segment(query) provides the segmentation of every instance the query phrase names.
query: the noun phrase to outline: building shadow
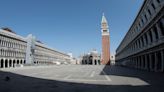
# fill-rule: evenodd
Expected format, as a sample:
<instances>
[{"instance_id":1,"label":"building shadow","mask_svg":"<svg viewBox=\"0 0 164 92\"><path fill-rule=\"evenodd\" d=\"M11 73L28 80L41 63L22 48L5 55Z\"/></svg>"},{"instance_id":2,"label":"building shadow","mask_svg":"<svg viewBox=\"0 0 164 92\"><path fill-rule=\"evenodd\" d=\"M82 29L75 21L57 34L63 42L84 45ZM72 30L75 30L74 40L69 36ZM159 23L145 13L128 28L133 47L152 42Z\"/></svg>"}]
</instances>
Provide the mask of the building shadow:
<instances>
[{"instance_id":1,"label":"building shadow","mask_svg":"<svg viewBox=\"0 0 164 92\"><path fill-rule=\"evenodd\" d=\"M153 85L138 86L128 85L106 85L94 84L80 83L68 82L53 80L48 79L44 79L33 77L21 75L9 72L0 71L0 92L147 92L145 91L154 92L162 92L163 88L164 89L163 85L157 85L156 87L152 87ZM116 75L116 74L113 73L113 75ZM117 75L121 75L121 74L117 74ZM122 73L123 76L127 76L125 75L123 75Z\"/></svg>"},{"instance_id":2,"label":"building shadow","mask_svg":"<svg viewBox=\"0 0 164 92\"><path fill-rule=\"evenodd\" d=\"M157 92L160 91L156 89L158 89L162 90L159 92L164 91L164 73L158 72L152 72L144 70L141 70L133 68L121 66L110 65L112 66L106 65L103 69L101 73L100 74L100 75L104 75L119 76L123 77L136 78L143 81L149 85L145 86L142 86L141 88L144 87L148 87L149 89L144 90L146 91L150 91L154 90L152 91ZM139 88L140 90L140 86ZM142 89L141 91L143 91Z\"/></svg>"}]
</instances>

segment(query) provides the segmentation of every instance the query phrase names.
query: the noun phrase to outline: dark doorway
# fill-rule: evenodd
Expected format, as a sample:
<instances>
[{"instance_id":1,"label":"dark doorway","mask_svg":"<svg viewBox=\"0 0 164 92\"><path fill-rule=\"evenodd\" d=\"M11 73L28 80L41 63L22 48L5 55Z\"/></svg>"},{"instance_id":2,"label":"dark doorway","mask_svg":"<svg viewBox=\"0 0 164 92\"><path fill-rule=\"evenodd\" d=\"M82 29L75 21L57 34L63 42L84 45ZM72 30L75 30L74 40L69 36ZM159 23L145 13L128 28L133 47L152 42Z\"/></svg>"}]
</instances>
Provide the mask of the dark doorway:
<instances>
[{"instance_id":1,"label":"dark doorway","mask_svg":"<svg viewBox=\"0 0 164 92\"><path fill-rule=\"evenodd\" d=\"M17 64L19 64L19 60L17 60Z\"/></svg>"},{"instance_id":2,"label":"dark doorway","mask_svg":"<svg viewBox=\"0 0 164 92\"><path fill-rule=\"evenodd\" d=\"M95 61L95 65L97 65L97 61L95 59L94 63Z\"/></svg>"},{"instance_id":3,"label":"dark doorway","mask_svg":"<svg viewBox=\"0 0 164 92\"><path fill-rule=\"evenodd\" d=\"M8 66L8 60L6 58L5 63L5 68L9 67Z\"/></svg>"},{"instance_id":4,"label":"dark doorway","mask_svg":"<svg viewBox=\"0 0 164 92\"><path fill-rule=\"evenodd\" d=\"M149 55L150 54L146 55L147 61L147 67L149 71L150 69L150 62Z\"/></svg>"},{"instance_id":5,"label":"dark doorway","mask_svg":"<svg viewBox=\"0 0 164 92\"><path fill-rule=\"evenodd\" d=\"M159 53L158 51L157 56L158 61L156 61L157 63L157 70L161 70L162 61L161 63L162 57L160 51Z\"/></svg>"},{"instance_id":6,"label":"dark doorway","mask_svg":"<svg viewBox=\"0 0 164 92\"><path fill-rule=\"evenodd\" d=\"M155 54L152 54L151 57L151 66L154 71L155 65Z\"/></svg>"},{"instance_id":7,"label":"dark doorway","mask_svg":"<svg viewBox=\"0 0 164 92\"><path fill-rule=\"evenodd\" d=\"M87 64L87 60L85 60L85 64Z\"/></svg>"},{"instance_id":8,"label":"dark doorway","mask_svg":"<svg viewBox=\"0 0 164 92\"><path fill-rule=\"evenodd\" d=\"M12 67L12 60L9 60L9 67Z\"/></svg>"},{"instance_id":9,"label":"dark doorway","mask_svg":"<svg viewBox=\"0 0 164 92\"><path fill-rule=\"evenodd\" d=\"M92 65L92 60L89 60L89 64Z\"/></svg>"},{"instance_id":10,"label":"dark doorway","mask_svg":"<svg viewBox=\"0 0 164 92\"><path fill-rule=\"evenodd\" d=\"M13 67L15 67L15 65L16 61L14 59L13 61Z\"/></svg>"},{"instance_id":11,"label":"dark doorway","mask_svg":"<svg viewBox=\"0 0 164 92\"><path fill-rule=\"evenodd\" d=\"M21 59L20 63L23 64L23 61Z\"/></svg>"},{"instance_id":12,"label":"dark doorway","mask_svg":"<svg viewBox=\"0 0 164 92\"><path fill-rule=\"evenodd\" d=\"M4 65L4 61L5 60L1 59L1 68L5 67L2 65Z\"/></svg>"},{"instance_id":13,"label":"dark doorway","mask_svg":"<svg viewBox=\"0 0 164 92\"><path fill-rule=\"evenodd\" d=\"M98 64L100 65L100 60L98 60Z\"/></svg>"},{"instance_id":14,"label":"dark doorway","mask_svg":"<svg viewBox=\"0 0 164 92\"><path fill-rule=\"evenodd\" d=\"M143 54L143 62L142 60L143 64L143 68L146 68L146 66L145 63L146 65L145 61L146 63L145 56Z\"/></svg>"}]
</instances>

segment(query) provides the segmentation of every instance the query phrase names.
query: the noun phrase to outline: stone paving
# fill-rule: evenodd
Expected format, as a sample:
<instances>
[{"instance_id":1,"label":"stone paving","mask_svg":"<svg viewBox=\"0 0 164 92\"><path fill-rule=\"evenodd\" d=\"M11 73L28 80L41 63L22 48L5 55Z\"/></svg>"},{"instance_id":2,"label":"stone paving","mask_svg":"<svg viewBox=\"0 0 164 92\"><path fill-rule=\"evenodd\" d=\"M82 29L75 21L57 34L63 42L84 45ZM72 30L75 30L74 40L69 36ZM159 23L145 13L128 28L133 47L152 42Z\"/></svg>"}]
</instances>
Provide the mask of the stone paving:
<instances>
[{"instance_id":1,"label":"stone paving","mask_svg":"<svg viewBox=\"0 0 164 92\"><path fill-rule=\"evenodd\" d=\"M108 91L117 92L125 92L129 91L140 92L144 91L143 92L147 91L152 92L164 91L164 74L162 73L157 73L145 71L137 70L130 68L120 67L116 66L90 65L60 65L56 66L41 66L33 67L35 66L29 67L17 68L1 69L0 72L0 92L52 92L67 92L65 91L74 92L104 92ZM10 79L6 80L6 76L10 77L8 78Z\"/></svg>"}]
</instances>

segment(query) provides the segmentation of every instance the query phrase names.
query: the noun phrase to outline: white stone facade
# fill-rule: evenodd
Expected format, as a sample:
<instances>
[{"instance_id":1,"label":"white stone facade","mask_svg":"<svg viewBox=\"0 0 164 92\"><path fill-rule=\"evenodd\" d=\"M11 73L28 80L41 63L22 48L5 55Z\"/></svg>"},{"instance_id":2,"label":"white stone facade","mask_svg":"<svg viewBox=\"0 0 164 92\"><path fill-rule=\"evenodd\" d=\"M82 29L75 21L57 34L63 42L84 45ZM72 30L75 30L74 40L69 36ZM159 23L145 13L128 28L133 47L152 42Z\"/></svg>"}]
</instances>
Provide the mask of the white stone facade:
<instances>
[{"instance_id":1,"label":"white stone facade","mask_svg":"<svg viewBox=\"0 0 164 92\"><path fill-rule=\"evenodd\" d=\"M89 53L82 56L81 55L81 59L80 60L81 64L86 65L100 65L101 64L100 60L101 58L100 54L97 54L99 53L95 50L94 50Z\"/></svg>"},{"instance_id":2,"label":"white stone facade","mask_svg":"<svg viewBox=\"0 0 164 92\"><path fill-rule=\"evenodd\" d=\"M116 51L116 60L117 64L119 64L131 67L147 70L154 71L164 71L164 0L145 0L138 14L129 30L120 44Z\"/></svg>"},{"instance_id":3,"label":"white stone facade","mask_svg":"<svg viewBox=\"0 0 164 92\"><path fill-rule=\"evenodd\" d=\"M5 68L14 67L21 64L28 64L32 65L33 64L52 64L56 62L69 62L70 60L70 59L69 55L66 54L58 51L51 48L50 48L42 43L36 41L32 43L31 47L28 48L28 37L23 37L11 32L5 31L7 30L1 30L0 28L0 68ZM31 36L33 37L32 34ZM32 53L29 52L31 51Z\"/></svg>"}]
</instances>

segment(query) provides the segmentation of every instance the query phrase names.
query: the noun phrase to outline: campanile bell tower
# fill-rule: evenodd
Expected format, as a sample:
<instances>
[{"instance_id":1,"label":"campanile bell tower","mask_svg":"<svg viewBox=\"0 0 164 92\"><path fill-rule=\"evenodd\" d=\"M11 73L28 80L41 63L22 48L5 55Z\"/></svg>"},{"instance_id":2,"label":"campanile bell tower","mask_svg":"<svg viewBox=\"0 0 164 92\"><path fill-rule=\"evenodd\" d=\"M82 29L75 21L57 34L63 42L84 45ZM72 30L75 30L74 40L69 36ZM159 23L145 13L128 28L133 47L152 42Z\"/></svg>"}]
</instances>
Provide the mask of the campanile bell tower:
<instances>
[{"instance_id":1,"label":"campanile bell tower","mask_svg":"<svg viewBox=\"0 0 164 92\"><path fill-rule=\"evenodd\" d=\"M102 51L101 60L101 64L107 65L105 64L110 65L110 45L109 34L108 23L106 19L104 14L103 13L101 24L102 40Z\"/></svg>"}]
</instances>

